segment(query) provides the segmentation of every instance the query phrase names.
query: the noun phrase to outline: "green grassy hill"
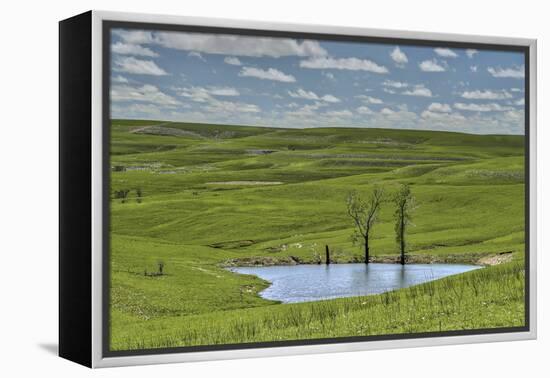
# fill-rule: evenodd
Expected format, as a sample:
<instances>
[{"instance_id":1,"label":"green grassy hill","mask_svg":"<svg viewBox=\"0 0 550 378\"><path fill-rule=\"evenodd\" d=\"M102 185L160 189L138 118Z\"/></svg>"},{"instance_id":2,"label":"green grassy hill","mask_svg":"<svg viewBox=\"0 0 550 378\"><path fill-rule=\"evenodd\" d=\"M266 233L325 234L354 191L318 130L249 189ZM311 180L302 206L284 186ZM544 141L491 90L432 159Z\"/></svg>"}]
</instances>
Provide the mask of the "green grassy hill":
<instances>
[{"instance_id":1,"label":"green grassy hill","mask_svg":"<svg viewBox=\"0 0 550 378\"><path fill-rule=\"evenodd\" d=\"M286 336L267 326L248 338L226 327L244 327L221 320L268 316L265 307L285 318L290 308L311 309L312 304L282 305L262 299L256 294L268 284L257 278L230 273L222 267L233 264L253 264L315 263L329 244L336 262L360 262L363 250L351 242L353 224L346 215L345 200L350 189L367 194L374 185L383 186L388 197L404 182L410 185L417 204L408 238L410 258L414 261L479 262L496 256L510 262L503 265L521 266L524 248L524 136L471 135L458 133L406 130L343 128L288 129L256 127L176 123L153 121L113 120L111 130L111 261L112 345L115 349L274 340ZM371 254L375 260L385 261L398 255L393 228L392 203L385 203L371 241ZM495 326L506 325L502 311L514 312L510 325L522 324L521 280L512 280L518 293L512 303L501 302L494 310ZM204 324L207 320L231 333L226 339L206 340L180 330L186 324ZM459 317L448 323L444 318L417 328L424 331L443 329L481 328L492 325L490 317L476 325L474 320L460 325ZM159 260L164 263L165 276L150 276L144 272L156 272ZM486 286L496 285L505 276L488 274ZM387 323L377 331L373 329L358 334L390 333ZM350 326L334 328L340 335L354 334ZM320 337L317 332L287 336L302 338ZM471 313L482 314L475 301L469 304ZM322 302L336 309L343 300ZM359 322L360 308L351 307ZM129 191L125 199L116 193ZM452 277L441 282L460 282ZM495 293L495 297L507 296L505 292Z\"/></svg>"}]
</instances>

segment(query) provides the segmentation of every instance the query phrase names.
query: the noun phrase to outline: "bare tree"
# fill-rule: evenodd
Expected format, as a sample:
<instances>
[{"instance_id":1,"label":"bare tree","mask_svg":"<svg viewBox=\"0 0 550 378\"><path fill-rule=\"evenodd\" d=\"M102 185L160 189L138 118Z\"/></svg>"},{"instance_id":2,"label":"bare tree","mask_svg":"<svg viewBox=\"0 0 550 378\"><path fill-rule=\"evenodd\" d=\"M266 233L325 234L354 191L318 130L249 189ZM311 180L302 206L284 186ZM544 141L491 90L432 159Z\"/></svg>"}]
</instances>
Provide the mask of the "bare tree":
<instances>
[{"instance_id":1,"label":"bare tree","mask_svg":"<svg viewBox=\"0 0 550 378\"><path fill-rule=\"evenodd\" d=\"M347 207L348 215L353 219L355 226L355 231L353 235L354 242L360 241L364 247L365 259L365 264L369 264L369 238L373 228L378 219L378 215L384 194L382 189L378 187L375 187L367 199L365 200L360 197L357 192L349 192L347 199Z\"/></svg>"},{"instance_id":2,"label":"bare tree","mask_svg":"<svg viewBox=\"0 0 550 378\"><path fill-rule=\"evenodd\" d=\"M394 215L395 217L395 224L396 240L399 245L400 253L400 262L403 266L405 264L406 244L406 233L408 226L411 222L411 214L414 209L414 197L408 184L402 184L394 197L394 202L396 207Z\"/></svg>"}]
</instances>

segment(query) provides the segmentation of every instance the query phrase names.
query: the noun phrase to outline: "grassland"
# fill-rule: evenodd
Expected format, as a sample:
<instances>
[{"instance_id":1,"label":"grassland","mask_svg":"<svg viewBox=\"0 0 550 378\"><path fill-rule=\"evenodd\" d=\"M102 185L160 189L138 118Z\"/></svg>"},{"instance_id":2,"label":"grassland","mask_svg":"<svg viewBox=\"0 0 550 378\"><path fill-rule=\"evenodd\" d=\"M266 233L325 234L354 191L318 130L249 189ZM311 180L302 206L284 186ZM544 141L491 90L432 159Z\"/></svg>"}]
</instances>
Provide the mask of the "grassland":
<instances>
[{"instance_id":1,"label":"grassland","mask_svg":"<svg viewBox=\"0 0 550 378\"><path fill-rule=\"evenodd\" d=\"M287 129L120 120L113 120L111 130L111 346L113 350L234 343L519 326L524 325L524 266L524 138L520 136L483 136L444 132L341 128ZM224 265L316 263L326 244L332 248L335 262L362 262L362 249L351 242L353 226L345 211L345 198L350 189L366 193L375 185L383 186L390 195L401 183L409 184L418 204L408 238L410 260L481 263L494 260L503 264L407 289L375 296L286 305L262 299L257 293L269 284L253 276L237 275L224 269ZM398 251L393 232L392 205L385 203L369 247L374 260L388 261L397 257ZM128 190L127 199L116 198L115 192ZM164 264L163 275L154 275L161 260Z\"/></svg>"}]
</instances>

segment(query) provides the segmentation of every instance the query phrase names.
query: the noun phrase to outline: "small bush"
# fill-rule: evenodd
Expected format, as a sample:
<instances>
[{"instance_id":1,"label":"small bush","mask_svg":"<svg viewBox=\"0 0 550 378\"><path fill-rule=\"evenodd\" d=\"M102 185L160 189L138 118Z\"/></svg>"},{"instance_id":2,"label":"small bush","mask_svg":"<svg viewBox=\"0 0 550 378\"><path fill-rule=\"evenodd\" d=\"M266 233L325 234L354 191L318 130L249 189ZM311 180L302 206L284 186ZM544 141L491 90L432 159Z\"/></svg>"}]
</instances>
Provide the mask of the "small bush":
<instances>
[{"instance_id":1,"label":"small bush","mask_svg":"<svg viewBox=\"0 0 550 378\"><path fill-rule=\"evenodd\" d=\"M128 195L130 191L127 189L123 189L121 190L115 190L114 193L114 199L121 199L121 203L125 203L127 199Z\"/></svg>"}]
</instances>

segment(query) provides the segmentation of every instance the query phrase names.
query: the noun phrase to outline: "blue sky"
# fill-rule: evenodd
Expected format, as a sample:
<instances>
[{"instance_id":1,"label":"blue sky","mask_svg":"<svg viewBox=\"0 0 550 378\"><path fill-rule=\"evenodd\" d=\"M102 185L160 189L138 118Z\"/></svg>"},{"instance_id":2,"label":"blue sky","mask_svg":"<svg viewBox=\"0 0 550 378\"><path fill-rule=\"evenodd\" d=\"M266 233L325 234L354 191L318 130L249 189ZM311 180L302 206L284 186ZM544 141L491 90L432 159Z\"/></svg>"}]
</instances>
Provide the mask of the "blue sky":
<instances>
[{"instance_id":1,"label":"blue sky","mask_svg":"<svg viewBox=\"0 0 550 378\"><path fill-rule=\"evenodd\" d=\"M424 47L419 46L278 38L198 33L114 29L112 33L111 56L111 114L113 118L156 119L177 121L251 125L296 128L319 127L373 127L453 131L482 134L524 134L524 58L522 53L484 50Z\"/></svg>"}]
</instances>

